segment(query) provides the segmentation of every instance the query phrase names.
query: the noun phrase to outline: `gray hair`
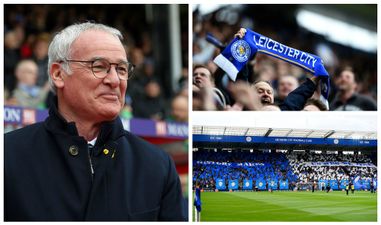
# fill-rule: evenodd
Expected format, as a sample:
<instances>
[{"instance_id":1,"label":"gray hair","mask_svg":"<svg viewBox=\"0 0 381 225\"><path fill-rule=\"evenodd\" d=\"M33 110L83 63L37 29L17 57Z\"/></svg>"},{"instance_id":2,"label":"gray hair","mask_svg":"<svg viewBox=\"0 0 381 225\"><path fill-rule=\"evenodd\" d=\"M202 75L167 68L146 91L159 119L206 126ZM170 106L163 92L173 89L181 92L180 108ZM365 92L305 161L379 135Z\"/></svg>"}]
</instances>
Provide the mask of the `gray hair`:
<instances>
[{"instance_id":1,"label":"gray hair","mask_svg":"<svg viewBox=\"0 0 381 225\"><path fill-rule=\"evenodd\" d=\"M123 37L120 31L114 28L101 24L94 23L88 22L84 22L86 23L74 24L69 26L64 29L56 34L53 39L49 46L48 55L48 67L49 81L51 89L56 94L56 88L50 76L51 68L52 64L66 59L70 56L72 43L80 36L80 34L88 30L94 30L103 31L112 35L116 37L122 41ZM70 68L67 64L63 64L62 67L68 74L71 74Z\"/></svg>"}]
</instances>

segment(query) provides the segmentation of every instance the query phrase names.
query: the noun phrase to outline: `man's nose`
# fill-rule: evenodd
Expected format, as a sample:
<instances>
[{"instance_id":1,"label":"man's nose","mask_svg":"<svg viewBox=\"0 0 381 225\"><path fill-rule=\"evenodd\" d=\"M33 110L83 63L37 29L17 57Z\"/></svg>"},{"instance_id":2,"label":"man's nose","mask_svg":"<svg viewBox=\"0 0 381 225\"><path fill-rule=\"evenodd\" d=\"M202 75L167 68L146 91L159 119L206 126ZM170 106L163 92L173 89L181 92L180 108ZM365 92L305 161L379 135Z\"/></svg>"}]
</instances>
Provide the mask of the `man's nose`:
<instances>
[{"instance_id":1,"label":"man's nose","mask_svg":"<svg viewBox=\"0 0 381 225\"><path fill-rule=\"evenodd\" d=\"M109 70L106 77L104 78L104 82L111 85L113 87L117 86L121 83L120 82L119 76L116 70L116 66L114 66L112 65Z\"/></svg>"}]
</instances>

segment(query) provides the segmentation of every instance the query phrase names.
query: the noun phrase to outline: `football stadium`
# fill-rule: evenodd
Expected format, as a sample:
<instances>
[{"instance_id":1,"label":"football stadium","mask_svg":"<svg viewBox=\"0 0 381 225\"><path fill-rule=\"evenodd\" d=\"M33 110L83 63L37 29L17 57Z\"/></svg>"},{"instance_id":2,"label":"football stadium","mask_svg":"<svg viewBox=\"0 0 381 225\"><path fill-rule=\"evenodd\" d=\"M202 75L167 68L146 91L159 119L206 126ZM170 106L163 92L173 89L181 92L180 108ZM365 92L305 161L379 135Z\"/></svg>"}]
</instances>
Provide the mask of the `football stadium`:
<instances>
[{"instance_id":1,"label":"football stadium","mask_svg":"<svg viewBox=\"0 0 381 225\"><path fill-rule=\"evenodd\" d=\"M193 127L193 189L197 186L201 189L201 221L356 221L377 221L377 133L373 131L359 131L355 129L351 131L331 130L257 127L210 126L198 125Z\"/></svg>"}]
</instances>

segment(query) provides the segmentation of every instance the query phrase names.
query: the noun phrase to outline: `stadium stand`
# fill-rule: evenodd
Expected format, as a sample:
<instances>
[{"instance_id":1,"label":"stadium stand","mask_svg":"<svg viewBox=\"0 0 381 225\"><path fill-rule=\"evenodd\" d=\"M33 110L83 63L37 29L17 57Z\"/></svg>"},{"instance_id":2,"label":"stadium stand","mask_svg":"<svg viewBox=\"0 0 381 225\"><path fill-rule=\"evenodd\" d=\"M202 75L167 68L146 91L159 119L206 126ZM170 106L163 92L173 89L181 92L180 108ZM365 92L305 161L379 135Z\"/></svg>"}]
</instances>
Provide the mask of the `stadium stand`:
<instances>
[{"instance_id":1,"label":"stadium stand","mask_svg":"<svg viewBox=\"0 0 381 225\"><path fill-rule=\"evenodd\" d=\"M268 184L273 180L277 185L275 189L279 189L278 181L287 180L289 184L292 184L301 189L311 189L312 182L328 181L335 180L338 185L335 190L339 189L341 181L356 181L357 185L360 189L369 189L370 182L377 180L377 169L371 158L365 155L349 155L319 154L308 152L299 153L294 151L290 153L274 152L271 153L258 150L251 152L247 150L234 149L229 151L208 149L194 152L193 171L193 182L199 182L204 189L211 190L216 189L216 179L224 179L226 183L229 180L238 180L239 184L239 189L243 190L242 184L246 179L253 180L253 186L252 190L255 190L256 182L264 180ZM340 163L340 166L333 166Z\"/></svg>"},{"instance_id":2,"label":"stadium stand","mask_svg":"<svg viewBox=\"0 0 381 225\"><path fill-rule=\"evenodd\" d=\"M289 154L288 158L294 174L298 176L298 183L302 184L304 183L319 182L323 180L337 180L338 185L335 189L340 189L341 181L352 181L356 180L356 183L365 183L361 185L361 189L369 189L369 182L372 182L377 179L377 170L376 165L369 156L365 155L351 154L352 155L326 154L307 153L305 152L301 154ZM340 166L334 166L340 164Z\"/></svg>"},{"instance_id":3,"label":"stadium stand","mask_svg":"<svg viewBox=\"0 0 381 225\"><path fill-rule=\"evenodd\" d=\"M285 154L271 153L265 153L261 151L255 151L253 152L236 150L230 151L221 151L207 150L209 151L194 152L194 169L193 180L201 183L199 184L207 189L215 189L215 179L238 180L240 189L242 189L242 184L245 179L249 179L257 181L262 180L269 182L273 180L277 181L277 182L281 180L296 181L296 178L292 171Z\"/></svg>"},{"instance_id":4,"label":"stadium stand","mask_svg":"<svg viewBox=\"0 0 381 225\"><path fill-rule=\"evenodd\" d=\"M352 132L287 129L228 127L206 126L193 126L193 184L199 183L204 190L217 191L237 190L241 191L274 190L312 190L312 186L316 190L321 190L322 186L330 186L332 190L344 190L347 183L353 183L356 190L370 190L371 183L377 186L377 152L375 146L377 146L376 133L370 132L356 133ZM350 139L353 134L358 139ZM338 138L344 134L345 139ZM316 138L323 137L332 136L332 138Z\"/></svg>"}]
</instances>

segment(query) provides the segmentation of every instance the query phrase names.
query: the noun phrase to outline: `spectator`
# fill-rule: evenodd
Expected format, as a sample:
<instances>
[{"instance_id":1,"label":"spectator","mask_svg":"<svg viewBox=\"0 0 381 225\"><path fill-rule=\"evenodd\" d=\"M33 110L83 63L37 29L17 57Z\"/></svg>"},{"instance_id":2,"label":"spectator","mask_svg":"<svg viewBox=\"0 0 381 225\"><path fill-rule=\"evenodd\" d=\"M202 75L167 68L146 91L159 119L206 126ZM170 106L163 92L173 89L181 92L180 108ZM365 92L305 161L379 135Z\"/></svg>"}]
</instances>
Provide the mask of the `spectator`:
<instances>
[{"instance_id":1,"label":"spectator","mask_svg":"<svg viewBox=\"0 0 381 225\"><path fill-rule=\"evenodd\" d=\"M288 95L289 93L296 89L299 85L297 78L291 75L287 75L280 77L278 80L278 89L277 98L276 96L274 102L278 105L282 104L285 99Z\"/></svg>"},{"instance_id":2,"label":"spectator","mask_svg":"<svg viewBox=\"0 0 381 225\"><path fill-rule=\"evenodd\" d=\"M266 81L261 80L254 83L254 89L257 93L262 107L266 105L273 104L274 102L274 91L270 83Z\"/></svg>"},{"instance_id":3,"label":"spectator","mask_svg":"<svg viewBox=\"0 0 381 225\"><path fill-rule=\"evenodd\" d=\"M195 65L193 71L193 84L197 86L199 88L211 88L214 86L213 81L212 75L210 71L207 67L200 65Z\"/></svg>"},{"instance_id":4,"label":"spectator","mask_svg":"<svg viewBox=\"0 0 381 225\"><path fill-rule=\"evenodd\" d=\"M356 80L356 76L352 68L348 67L342 70L339 76L335 81L335 83L338 89L338 92L331 103L331 109L338 111L368 111L377 110L377 105L375 101L369 97L360 94L356 92L357 83Z\"/></svg>"},{"instance_id":5,"label":"spectator","mask_svg":"<svg viewBox=\"0 0 381 225\"><path fill-rule=\"evenodd\" d=\"M144 88L145 91L143 95L139 95L135 96L132 105L133 113L134 117L146 118L156 120L163 120L166 114L165 111L166 107L165 106L165 102L161 94L161 88L158 82L154 80L149 80Z\"/></svg>"},{"instance_id":6,"label":"spectator","mask_svg":"<svg viewBox=\"0 0 381 225\"><path fill-rule=\"evenodd\" d=\"M10 92L12 92L16 85L16 78L14 75L15 69L17 64L20 59L19 49L20 43L20 42L17 38L16 32L14 31L7 31L9 32L5 33L4 40L4 60L4 73L4 81L5 89L6 89Z\"/></svg>"},{"instance_id":7,"label":"spectator","mask_svg":"<svg viewBox=\"0 0 381 225\"><path fill-rule=\"evenodd\" d=\"M290 13L284 14L274 10L271 6L261 5L236 5L218 8L214 11L205 13L200 10L194 10L193 32L193 46L194 50L193 58L195 63L201 63L209 68L217 67L213 61L219 52L225 48L226 44L231 42L236 30L244 24L246 28L253 28L255 23L255 31L288 46L304 50L313 54L319 55L324 61L324 65L331 77L331 85L333 82L333 76L335 70L342 65L352 65L361 71L361 82L357 86L357 93L366 94L376 100L377 84L377 54L364 52L356 50L349 46L332 44L332 41L308 31L294 23L296 13ZM307 72L299 67L264 54L257 53L253 61L247 63L248 71L245 72L247 82L251 83L256 80L266 80L274 87L278 87L282 77L290 75L297 78L301 85L306 81L307 76ZM206 42L206 35L209 33L221 42L214 41L214 53L210 48L210 43ZM240 108L233 104L239 99L232 99L224 92L228 105L225 109ZM229 17L220 17L221 14L232 12L236 14L237 9L241 11L233 22ZM216 87L223 91L215 69L212 69ZM329 99L331 103L335 95L335 87L332 84ZM285 109L280 105L282 110L303 110L304 104L299 109L290 106ZM330 55L325 52L321 49L322 44L329 47ZM273 12L275 17L271 20L266 19L268 12ZM274 20L278 21L282 21L282 26L274 26ZM275 102L279 104L277 94L275 93ZM295 5L295 11L302 5ZM221 83L226 84L226 79ZM238 75L238 79L242 72L245 68ZM313 88L311 84L309 88ZM293 35L296 33L300 35Z\"/></svg>"},{"instance_id":8,"label":"spectator","mask_svg":"<svg viewBox=\"0 0 381 225\"><path fill-rule=\"evenodd\" d=\"M206 66L200 65L196 65L193 70L193 86L194 84L193 92L199 92L199 96L204 99L201 108L202 110L215 108L218 109L224 109L226 106L226 101L225 97L220 90L214 87L215 86L213 80L213 78L211 72Z\"/></svg>"},{"instance_id":9,"label":"spectator","mask_svg":"<svg viewBox=\"0 0 381 225\"><path fill-rule=\"evenodd\" d=\"M40 108L44 108L43 104L49 90L49 85L47 84L42 88L36 85L37 82L38 70L37 64L31 60L23 60L18 63L16 68L15 75L17 79L17 87L13 93L13 100L10 101L23 107Z\"/></svg>"},{"instance_id":10,"label":"spectator","mask_svg":"<svg viewBox=\"0 0 381 225\"><path fill-rule=\"evenodd\" d=\"M47 72L48 68L47 69L48 59L48 48L50 40L50 35L47 33L40 33L42 34L38 35L34 43L33 50L33 58L37 64L38 66L38 73L37 86L43 87L47 82L48 80L48 76Z\"/></svg>"},{"instance_id":11,"label":"spectator","mask_svg":"<svg viewBox=\"0 0 381 225\"><path fill-rule=\"evenodd\" d=\"M174 121L186 123L188 122L188 98L182 95L178 95L172 100L171 107L171 115Z\"/></svg>"}]
</instances>

